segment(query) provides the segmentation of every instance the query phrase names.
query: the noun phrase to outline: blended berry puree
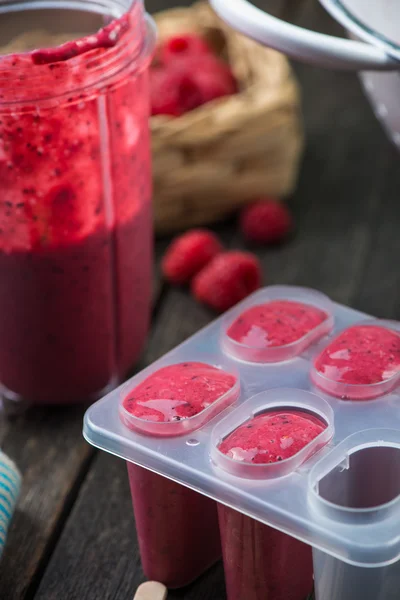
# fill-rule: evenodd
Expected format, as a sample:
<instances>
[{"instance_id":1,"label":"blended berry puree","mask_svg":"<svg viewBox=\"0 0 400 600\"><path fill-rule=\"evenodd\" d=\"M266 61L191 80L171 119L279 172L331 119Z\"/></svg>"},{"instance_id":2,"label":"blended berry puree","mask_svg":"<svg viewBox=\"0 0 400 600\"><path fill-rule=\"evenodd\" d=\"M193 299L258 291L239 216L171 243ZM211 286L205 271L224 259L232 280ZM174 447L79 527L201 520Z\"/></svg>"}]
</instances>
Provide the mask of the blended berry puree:
<instances>
[{"instance_id":1,"label":"blended berry puree","mask_svg":"<svg viewBox=\"0 0 400 600\"><path fill-rule=\"evenodd\" d=\"M230 338L244 345L255 347L277 347L287 345L299 340L317 327L328 318L328 314L322 310L312 305L286 300L278 300L251 307L239 316L228 329L227 334Z\"/></svg>"},{"instance_id":2,"label":"blended berry puree","mask_svg":"<svg viewBox=\"0 0 400 600\"><path fill-rule=\"evenodd\" d=\"M343 332L326 347L317 358L314 364L316 371L332 381L358 385L370 385L386 381L400 372L400 336L397 332L376 325L358 325L349 328Z\"/></svg>"},{"instance_id":3,"label":"blended berry puree","mask_svg":"<svg viewBox=\"0 0 400 600\"><path fill-rule=\"evenodd\" d=\"M147 578L159 581L172 588L182 587L190 583L220 558L221 552L216 502L172 481L128 462L128 471L143 569ZM200 413L232 389L237 381L235 377L213 366L197 362L188 362L164 367L151 375L133 390L123 402L123 406L131 415L149 421L169 423L184 420Z\"/></svg>"},{"instance_id":4,"label":"blended berry puree","mask_svg":"<svg viewBox=\"0 0 400 600\"><path fill-rule=\"evenodd\" d=\"M293 411L285 412L269 412L258 415L235 430L220 444L219 450L234 460L257 464L268 464L284 460L293 456L314 439L328 426L314 415Z\"/></svg>"},{"instance_id":5,"label":"blended berry puree","mask_svg":"<svg viewBox=\"0 0 400 600\"><path fill-rule=\"evenodd\" d=\"M313 585L313 571L311 547L287 535L223 505L219 505L218 509L227 593L227 600L303 600L311 593ZM259 414L236 429L220 444L219 450L236 461L258 464L274 463L292 457L320 434L327 426L323 421L310 414L299 411L284 410Z\"/></svg>"},{"instance_id":6,"label":"blended berry puree","mask_svg":"<svg viewBox=\"0 0 400 600\"><path fill-rule=\"evenodd\" d=\"M145 420L159 422L171 422L189 418L198 414L222 397L233 388L237 381L235 377L213 366L197 362L188 362L165 367L152 374L130 393L123 402L123 406L131 415Z\"/></svg>"},{"instance_id":7,"label":"blended berry puree","mask_svg":"<svg viewBox=\"0 0 400 600\"><path fill-rule=\"evenodd\" d=\"M53 48L0 55L0 381L8 395L38 403L65 403L96 398L109 386L126 376L138 356L147 335L151 295L152 245L150 151L148 128L148 76L143 59L139 69L140 25L144 20L142 3L134 3L129 13L111 23L94 35Z\"/></svg>"}]
</instances>

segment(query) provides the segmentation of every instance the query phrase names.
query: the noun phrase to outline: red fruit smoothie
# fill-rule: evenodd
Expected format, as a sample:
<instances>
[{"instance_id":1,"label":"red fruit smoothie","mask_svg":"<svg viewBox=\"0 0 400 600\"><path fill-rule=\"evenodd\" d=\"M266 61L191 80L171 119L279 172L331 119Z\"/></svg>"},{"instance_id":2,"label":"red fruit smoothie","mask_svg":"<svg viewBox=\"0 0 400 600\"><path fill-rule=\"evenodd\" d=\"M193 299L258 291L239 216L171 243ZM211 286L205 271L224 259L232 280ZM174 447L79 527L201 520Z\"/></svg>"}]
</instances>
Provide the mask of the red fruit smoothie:
<instances>
[{"instance_id":1,"label":"red fruit smoothie","mask_svg":"<svg viewBox=\"0 0 400 600\"><path fill-rule=\"evenodd\" d=\"M128 471L142 563L146 577L159 581L171 588L183 587L195 579L220 558L221 553L216 502L165 478L128 462ZM123 401L123 408L137 418L158 424L163 423L184 425L226 395L237 383L236 377L210 365L196 362L189 362L168 366L156 371L130 392ZM180 433L186 433L192 429L184 428ZM151 435L156 434L155 428ZM199 426L197 421L194 428Z\"/></svg>"},{"instance_id":2,"label":"red fruit smoothie","mask_svg":"<svg viewBox=\"0 0 400 600\"><path fill-rule=\"evenodd\" d=\"M369 397L373 392L364 386L370 386L376 384L384 384L400 373L400 335L395 331L380 326L370 325L356 325L344 331L325 348L316 359L314 363L315 374L313 378L318 386L334 394L334 384L339 384L337 390L340 397L343 384L358 386L363 386L365 398ZM359 394L357 390L353 388L356 397L362 398L363 393ZM389 390L382 388L384 393ZM351 397L351 391L346 397ZM324 376L318 379L318 375Z\"/></svg>"},{"instance_id":3,"label":"red fruit smoothie","mask_svg":"<svg viewBox=\"0 0 400 600\"><path fill-rule=\"evenodd\" d=\"M312 548L289 536L223 505L218 505L218 511L228 600L304 600L312 590L313 585ZM234 460L256 464L265 464L272 463L292 457L314 439L326 428L326 424L310 414L297 411L276 411L261 414L246 422L226 437L219 446L219 450Z\"/></svg>"},{"instance_id":4,"label":"red fruit smoothie","mask_svg":"<svg viewBox=\"0 0 400 600\"><path fill-rule=\"evenodd\" d=\"M236 385L236 377L208 364L196 362L187 362L164 367L154 373L146 379L130 393L126 397L123 402L123 406L127 412L141 419L158 422L178 422L192 417L200 413L222 397Z\"/></svg>"},{"instance_id":5,"label":"red fruit smoothie","mask_svg":"<svg viewBox=\"0 0 400 600\"><path fill-rule=\"evenodd\" d=\"M335 339L319 356L315 362L316 369L330 379L351 384L375 384L388 379L400 371L400 335L394 331L374 326L355 326L348 329Z\"/></svg>"},{"instance_id":6,"label":"red fruit smoothie","mask_svg":"<svg viewBox=\"0 0 400 600\"><path fill-rule=\"evenodd\" d=\"M219 445L218 450L236 461L241 461L256 464L268 464L287 459L295 455L320 434L326 428L326 424L315 416L307 413L292 411L282 412L272 411L258 415L235 430Z\"/></svg>"},{"instance_id":7,"label":"red fruit smoothie","mask_svg":"<svg viewBox=\"0 0 400 600\"><path fill-rule=\"evenodd\" d=\"M132 9L93 36L55 48L0 56L0 381L9 397L40 403L67 403L96 397L125 376L137 358L146 337L150 306L152 249L150 156L148 126L148 57L140 54L146 36L142 4L134 3Z\"/></svg>"},{"instance_id":8,"label":"red fruit smoothie","mask_svg":"<svg viewBox=\"0 0 400 600\"><path fill-rule=\"evenodd\" d=\"M287 345L299 340L321 324L329 317L326 312L314 306L298 302L286 300L276 300L252 307L241 314L228 329L227 334L230 338L244 345L256 347L277 347Z\"/></svg>"},{"instance_id":9,"label":"red fruit smoothie","mask_svg":"<svg viewBox=\"0 0 400 600\"><path fill-rule=\"evenodd\" d=\"M145 576L150 580L160 581L170 588L180 588L192 582L221 558L221 549L216 502L179 484L131 463L127 464L142 566Z\"/></svg>"}]
</instances>

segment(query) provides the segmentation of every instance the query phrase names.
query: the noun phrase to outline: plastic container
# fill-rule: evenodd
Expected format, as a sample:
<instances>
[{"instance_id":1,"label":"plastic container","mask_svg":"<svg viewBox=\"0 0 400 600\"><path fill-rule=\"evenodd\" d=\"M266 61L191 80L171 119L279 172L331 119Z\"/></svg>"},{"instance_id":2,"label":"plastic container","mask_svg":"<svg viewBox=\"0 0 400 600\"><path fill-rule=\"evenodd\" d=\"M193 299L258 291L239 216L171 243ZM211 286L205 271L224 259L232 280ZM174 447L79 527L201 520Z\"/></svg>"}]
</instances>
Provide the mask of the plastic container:
<instances>
[{"instance_id":1,"label":"plastic container","mask_svg":"<svg viewBox=\"0 0 400 600\"><path fill-rule=\"evenodd\" d=\"M240 395L238 400L195 430L179 436L149 436L127 427L120 415L120 390L112 392L86 411L83 433L89 442L96 446L184 485L246 516L313 547L317 600L347 600L350 596L349 586L355 582L363 600L393 600L398 579L400 554L400 492L397 466L400 447L400 387L397 381L378 398L365 400L338 397L315 386L312 378L315 359L344 330L356 324L375 323L367 315L331 302L329 311L333 327L330 334L323 333L295 356L276 362L252 362L233 355L225 345L226 327L250 307L268 302L271 298L283 300L295 299L312 305L313 292L287 287L271 287L259 291L128 382L133 387L154 371L181 361L203 361L237 373L240 380ZM304 410L320 416L329 426L322 437L293 457L258 469L258 465L241 466L215 453L219 440L254 413L268 406L275 408ZM390 330L397 331L398 323L390 323Z\"/></svg>"},{"instance_id":2,"label":"plastic container","mask_svg":"<svg viewBox=\"0 0 400 600\"><path fill-rule=\"evenodd\" d=\"M373 528L381 533L388 527L392 526L392 537L399 535L400 487L400 431L378 430L363 431L350 436L314 467L310 474L311 500L319 514L324 515L338 528L344 525L351 525L354 529L366 527ZM315 591L317 600L350 600L356 597L365 600L394 600L399 597L400 563L398 558L386 560L393 555L393 551L388 544L381 552L382 565L372 568L364 568L364 566L347 564L317 549L313 549L315 581ZM373 537L364 548L365 556L369 552L376 554Z\"/></svg>"},{"instance_id":3,"label":"plastic container","mask_svg":"<svg viewBox=\"0 0 400 600\"><path fill-rule=\"evenodd\" d=\"M212 435L211 455L215 464L236 476L256 480L266 480L282 476L293 471L328 442L333 434L333 414L328 404L312 394L300 390L282 389L259 393L216 426ZM313 588L313 564L311 547L288 535L261 523L220 503L218 510L228 600L265 600L286 600L305 600ZM304 429L295 433L296 424L287 425L288 418L293 414L311 423L310 428L319 429L311 434ZM263 432L254 436L259 418L274 422L286 432L279 441L277 428L272 425L265 429L266 423L262 423ZM240 439L232 438L231 456L221 451L223 443L230 439L230 434L243 436L242 443L239 447ZM274 455L275 448L284 455ZM310 442L303 440L308 435ZM269 463L254 461L275 461ZM294 436L290 438L290 429ZM295 452L296 445L300 450Z\"/></svg>"},{"instance_id":4,"label":"plastic container","mask_svg":"<svg viewBox=\"0 0 400 600\"><path fill-rule=\"evenodd\" d=\"M0 4L2 44L22 34L26 43L26 27L33 32L47 27L67 39L86 28L92 35L49 49L0 55L0 177L3 200L0 205L0 380L7 398L37 403L65 403L95 399L124 378L138 357L147 333L150 309L152 250L150 155L148 124L148 67L154 44L154 31L140 0L108 0L100 4L91 0L80 0L74 3L42 0L25 3L16 0Z\"/></svg>"},{"instance_id":5,"label":"plastic container","mask_svg":"<svg viewBox=\"0 0 400 600\"><path fill-rule=\"evenodd\" d=\"M221 551L216 502L185 487L134 464L127 462L134 514L143 570L148 579L162 582L170 588L178 588L189 584L205 571L221 557ZM165 437L179 436L192 432L206 423L223 410L234 403L240 394L240 385L236 374L226 372L211 365L185 362L177 365L172 364L159 371L155 371L133 386L129 382L121 391L120 417L126 426L147 436ZM191 405L183 400L184 396L196 398ZM202 410L197 403L203 396L206 407ZM170 380L175 376L177 383L174 387ZM192 415L185 418L177 413ZM140 412L140 416L135 416L134 411Z\"/></svg>"}]
</instances>

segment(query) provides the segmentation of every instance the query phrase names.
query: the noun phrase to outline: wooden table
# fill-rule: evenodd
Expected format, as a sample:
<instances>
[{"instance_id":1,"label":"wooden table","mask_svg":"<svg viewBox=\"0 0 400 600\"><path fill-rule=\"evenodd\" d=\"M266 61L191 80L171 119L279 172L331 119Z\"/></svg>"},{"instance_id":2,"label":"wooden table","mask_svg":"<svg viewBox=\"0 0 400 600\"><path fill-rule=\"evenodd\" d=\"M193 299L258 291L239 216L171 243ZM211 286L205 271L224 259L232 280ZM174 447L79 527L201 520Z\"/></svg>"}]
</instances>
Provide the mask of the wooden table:
<instances>
[{"instance_id":1,"label":"wooden table","mask_svg":"<svg viewBox=\"0 0 400 600\"><path fill-rule=\"evenodd\" d=\"M400 253L400 157L386 139L365 98L355 75L323 71L309 66L295 65L303 89L307 145L298 188L291 202L298 228L295 240L279 249L259 250L267 283L296 284L318 288L336 300L385 318L400 318L400 274L398 264ZM130 600L142 578L124 462L88 446L81 436L83 407L53 409L36 409L2 423L0 430L0 446L17 461L24 475L22 496L9 535L7 547L0 568L0 600ZM207 323L213 316L193 300L185 290L170 288L156 277L153 324L141 366L153 361ZM274 2L291 20L327 32L340 34L340 30L318 5L317 0ZM188 589L171 593L168 598L190 600L223 600L225 596L222 568L219 564ZM241 247L234 221L217 228L227 246ZM147 0L150 12L172 4L174 0ZM166 240L157 243L157 256L165 249Z\"/></svg>"}]
</instances>

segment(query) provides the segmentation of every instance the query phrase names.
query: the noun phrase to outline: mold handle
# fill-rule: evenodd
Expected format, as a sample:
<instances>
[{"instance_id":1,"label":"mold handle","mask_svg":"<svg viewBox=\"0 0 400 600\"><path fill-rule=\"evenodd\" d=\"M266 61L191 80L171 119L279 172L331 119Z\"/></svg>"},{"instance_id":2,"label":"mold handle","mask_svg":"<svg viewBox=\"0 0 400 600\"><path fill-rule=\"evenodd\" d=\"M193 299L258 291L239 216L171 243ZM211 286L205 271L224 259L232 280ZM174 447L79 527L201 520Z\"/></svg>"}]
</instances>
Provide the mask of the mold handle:
<instances>
[{"instance_id":1,"label":"mold handle","mask_svg":"<svg viewBox=\"0 0 400 600\"><path fill-rule=\"evenodd\" d=\"M257 8L246 0L210 0L211 5L220 17L236 30L264 45L268 46L282 52L295 59L316 65L331 68L345 70L393 70L400 69L400 62L389 56L381 49L365 43L338 38L304 29L286 22L272 16Z\"/></svg>"}]
</instances>

